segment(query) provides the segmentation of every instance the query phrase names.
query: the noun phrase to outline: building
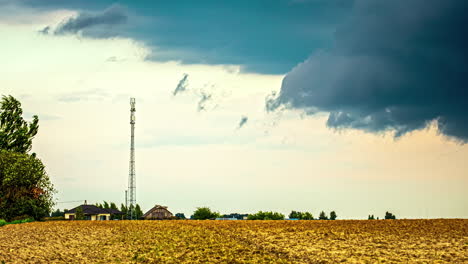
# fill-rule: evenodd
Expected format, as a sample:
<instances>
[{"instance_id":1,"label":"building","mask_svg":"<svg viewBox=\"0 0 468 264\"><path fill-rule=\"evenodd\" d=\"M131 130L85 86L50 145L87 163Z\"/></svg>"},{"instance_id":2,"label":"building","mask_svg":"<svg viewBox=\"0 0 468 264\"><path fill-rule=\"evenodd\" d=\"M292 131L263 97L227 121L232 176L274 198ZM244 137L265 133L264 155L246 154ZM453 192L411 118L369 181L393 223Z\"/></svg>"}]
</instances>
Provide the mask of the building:
<instances>
[{"instance_id":1,"label":"building","mask_svg":"<svg viewBox=\"0 0 468 264\"><path fill-rule=\"evenodd\" d=\"M143 218L148 220L153 219L168 219L173 218L173 214L167 209L167 206L155 205L155 206L143 215Z\"/></svg>"},{"instance_id":2,"label":"building","mask_svg":"<svg viewBox=\"0 0 468 264\"><path fill-rule=\"evenodd\" d=\"M70 220L75 220L76 218L76 210L80 207L81 207L84 215L84 219L87 220L111 220L111 215L123 215L123 213L118 210L112 209L106 209L100 208L94 205L90 205L84 204L72 209L65 212L65 219Z\"/></svg>"}]
</instances>

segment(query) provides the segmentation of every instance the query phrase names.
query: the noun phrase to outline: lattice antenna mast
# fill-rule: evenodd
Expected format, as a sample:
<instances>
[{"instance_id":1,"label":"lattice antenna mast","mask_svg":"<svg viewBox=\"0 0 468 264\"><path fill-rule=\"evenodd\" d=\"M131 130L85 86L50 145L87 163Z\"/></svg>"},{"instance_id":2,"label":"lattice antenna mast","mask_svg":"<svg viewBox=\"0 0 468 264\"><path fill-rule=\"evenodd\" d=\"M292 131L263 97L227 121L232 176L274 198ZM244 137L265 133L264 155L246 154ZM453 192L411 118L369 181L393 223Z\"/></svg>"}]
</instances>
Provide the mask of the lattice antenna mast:
<instances>
[{"instance_id":1,"label":"lattice antenna mast","mask_svg":"<svg viewBox=\"0 0 468 264\"><path fill-rule=\"evenodd\" d=\"M136 110L135 105L136 103L135 98L131 98L130 101L130 107L131 105L130 112L131 135L130 156L129 179L128 195L129 193L129 204L128 209L130 212L130 219L135 219L136 193L136 187L135 164L135 149L134 142L135 120L135 112Z\"/></svg>"}]
</instances>

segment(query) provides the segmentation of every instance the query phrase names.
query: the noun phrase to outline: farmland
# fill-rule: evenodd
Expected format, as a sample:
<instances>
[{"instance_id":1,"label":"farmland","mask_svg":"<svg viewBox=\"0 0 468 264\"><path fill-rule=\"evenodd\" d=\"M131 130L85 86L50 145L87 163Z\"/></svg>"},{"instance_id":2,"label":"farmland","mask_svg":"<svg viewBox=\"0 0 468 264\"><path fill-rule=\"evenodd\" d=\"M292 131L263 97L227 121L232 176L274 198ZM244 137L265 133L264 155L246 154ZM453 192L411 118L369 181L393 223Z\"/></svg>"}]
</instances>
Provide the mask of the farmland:
<instances>
[{"instance_id":1,"label":"farmland","mask_svg":"<svg viewBox=\"0 0 468 264\"><path fill-rule=\"evenodd\" d=\"M468 263L468 220L457 220L373 220L307 221L95 221L76 221L38 222L0 227L0 263L36 263L40 262L55 263L67 262L76 263L102 263L106 262L121 263L267 263L329 263L344 262L348 263L403 262Z\"/></svg>"}]
</instances>

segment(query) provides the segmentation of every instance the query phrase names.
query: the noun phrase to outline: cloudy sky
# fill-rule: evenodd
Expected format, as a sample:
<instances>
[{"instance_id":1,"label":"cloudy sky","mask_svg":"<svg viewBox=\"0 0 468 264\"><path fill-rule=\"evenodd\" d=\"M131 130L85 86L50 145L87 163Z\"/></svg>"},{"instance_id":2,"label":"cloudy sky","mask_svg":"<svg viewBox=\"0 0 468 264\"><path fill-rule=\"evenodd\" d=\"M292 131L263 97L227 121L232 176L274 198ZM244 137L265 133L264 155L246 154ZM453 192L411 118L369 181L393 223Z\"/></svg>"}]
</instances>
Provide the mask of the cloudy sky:
<instances>
[{"instance_id":1,"label":"cloudy sky","mask_svg":"<svg viewBox=\"0 0 468 264\"><path fill-rule=\"evenodd\" d=\"M155 204L167 205L172 211L190 214L198 206L208 206L223 213L249 213L264 209L286 213L294 210L318 212L335 210L340 218L367 218L368 213L382 217L387 209L401 218L468 217L468 112L468 37L466 33L468 2L452 0L395 0L391 1L357 0L163 1L0 0L0 94L14 96L21 101L27 119L37 113L41 126L32 148L43 161L58 192L56 196L59 208L71 208L80 204L78 200L123 202L128 180L130 128L129 121L130 97L136 97L136 147L137 201L145 212Z\"/></svg>"}]
</instances>

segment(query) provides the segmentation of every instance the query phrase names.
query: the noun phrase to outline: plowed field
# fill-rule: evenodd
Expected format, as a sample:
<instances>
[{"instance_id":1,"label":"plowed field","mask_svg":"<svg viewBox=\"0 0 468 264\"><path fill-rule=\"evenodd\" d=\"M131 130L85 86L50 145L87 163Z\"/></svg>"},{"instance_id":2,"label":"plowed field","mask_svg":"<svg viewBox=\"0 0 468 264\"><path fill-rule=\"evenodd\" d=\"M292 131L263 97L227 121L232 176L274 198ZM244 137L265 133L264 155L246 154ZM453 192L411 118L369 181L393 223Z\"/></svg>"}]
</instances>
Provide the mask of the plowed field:
<instances>
[{"instance_id":1,"label":"plowed field","mask_svg":"<svg viewBox=\"0 0 468 264\"><path fill-rule=\"evenodd\" d=\"M351 220L321 221L312 221L92 221L76 221L38 222L0 227L0 263L136 263L307 263L392 263L396 262L413 263L468 263L468 220Z\"/></svg>"}]
</instances>

